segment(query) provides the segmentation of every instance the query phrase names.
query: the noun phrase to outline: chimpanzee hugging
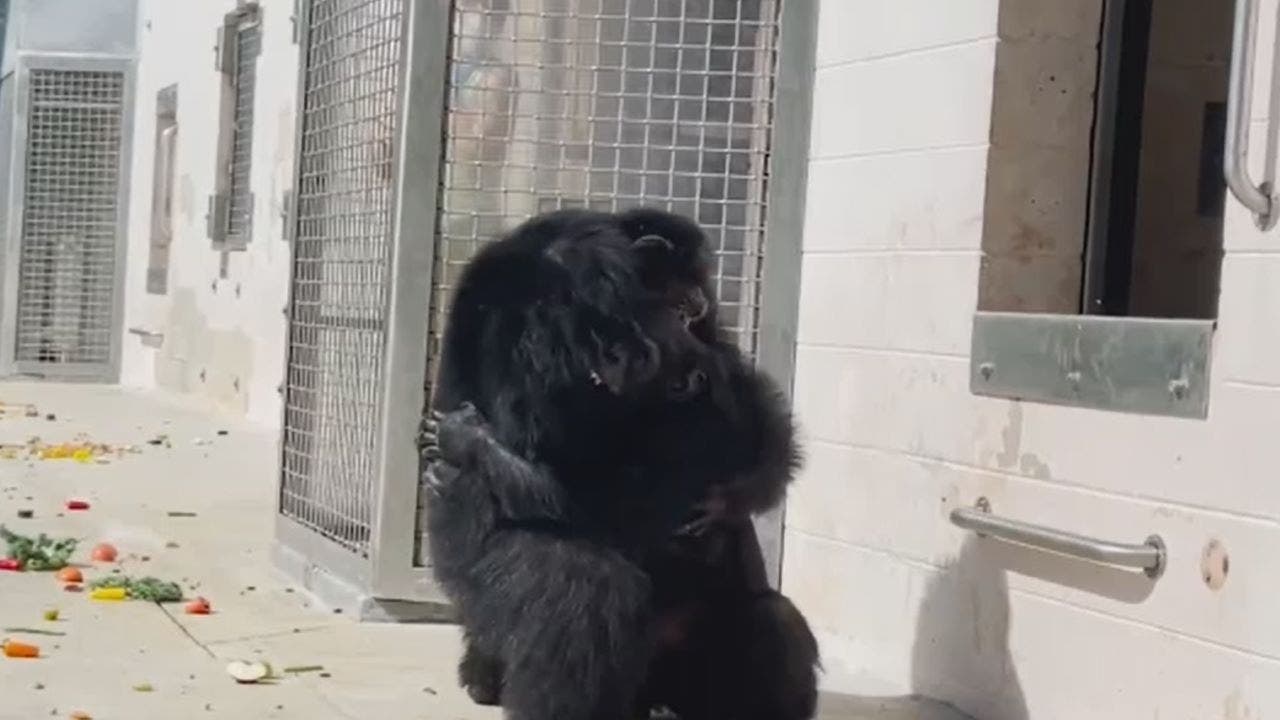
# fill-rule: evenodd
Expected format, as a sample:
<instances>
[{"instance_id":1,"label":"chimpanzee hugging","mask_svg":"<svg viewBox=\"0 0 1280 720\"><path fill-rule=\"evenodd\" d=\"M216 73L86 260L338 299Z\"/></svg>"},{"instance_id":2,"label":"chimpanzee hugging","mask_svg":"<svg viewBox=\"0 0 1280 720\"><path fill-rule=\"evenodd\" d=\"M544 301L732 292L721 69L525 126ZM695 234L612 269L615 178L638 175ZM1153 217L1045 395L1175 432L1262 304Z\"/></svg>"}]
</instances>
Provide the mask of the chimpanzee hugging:
<instances>
[{"instance_id":1,"label":"chimpanzee hugging","mask_svg":"<svg viewBox=\"0 0 1280 720\"><path fill-rule=\"evenodd\" d=\"M466 640L459 681L479 703L501 704L512 720L619 720L666 708L685 720L805 720L815 713L818 648L808 625L791 602L768 586L751 516L779 504L801 461L786 400L769 378L756 370L718 326L705 236L693 222L661 210L639 209L617 214L562 210L534 218L476 254L459 281L448 318L434 403L421 432L430 552L436 576L458 609Z\"/></svg>"}]
</instances>

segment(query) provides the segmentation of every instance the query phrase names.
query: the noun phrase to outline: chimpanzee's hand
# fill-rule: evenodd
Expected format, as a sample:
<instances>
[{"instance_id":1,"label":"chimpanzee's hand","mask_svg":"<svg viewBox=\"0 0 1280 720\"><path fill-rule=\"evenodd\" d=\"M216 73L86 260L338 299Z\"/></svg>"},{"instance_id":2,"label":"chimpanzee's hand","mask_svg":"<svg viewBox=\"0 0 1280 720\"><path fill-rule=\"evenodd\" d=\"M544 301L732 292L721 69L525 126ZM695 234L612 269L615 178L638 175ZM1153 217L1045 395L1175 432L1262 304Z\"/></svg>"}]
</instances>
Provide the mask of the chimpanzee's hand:
<instances>
[{"instance_id":1,"label":"chimpanzee's hand","mask_svg":"<svg viewBox=\"0 0 1280 720\"><path fill-rule=\"evenodd\" d=\"M487 427L478 410L470 403L464 403L456 410L445 413L433 410L421 420L418 435L418 445L421 459L425 464L441 460L457 467L464 467L473 462L476 450L491 437Z\"/></svg>"}]
</instances>

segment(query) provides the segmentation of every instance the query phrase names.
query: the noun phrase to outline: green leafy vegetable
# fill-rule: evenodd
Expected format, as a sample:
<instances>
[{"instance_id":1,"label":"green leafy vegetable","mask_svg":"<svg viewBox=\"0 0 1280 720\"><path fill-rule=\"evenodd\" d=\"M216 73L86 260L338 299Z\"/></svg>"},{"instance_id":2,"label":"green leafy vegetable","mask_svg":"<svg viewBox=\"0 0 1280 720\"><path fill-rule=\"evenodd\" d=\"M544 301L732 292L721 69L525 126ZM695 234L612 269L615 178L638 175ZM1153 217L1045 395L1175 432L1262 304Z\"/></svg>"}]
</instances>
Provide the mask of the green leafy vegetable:
<instances>
[{"instance_id":1,"label":"green leafy vegetable","mask_svg":"<svg viewBox=\"0 0 1280 720\"><path fill-rule=\"evenodd\" d=\"M135 579L128 576L118 575L113 575L98 579L90 583L90 589L109 588L124 588L128 595L132 599L158 603L177 602L183 599L183 592L177 583L165 581L149 576Z\"/></svg>"},{"instance_id":2,"label":"green leafy vegetable","mask_svg":"<svg viewBox=\"0 0 1280 720\"><path fill-rule=\"evenodd\" d=\"M56 571L66 567L79 542L77 538L68 538L54 539L43 533L34 538L12 532L0 525L0 539L7 543L7 555L21 562L24 568L34 571Z\"/></svg>"}]
</instances>

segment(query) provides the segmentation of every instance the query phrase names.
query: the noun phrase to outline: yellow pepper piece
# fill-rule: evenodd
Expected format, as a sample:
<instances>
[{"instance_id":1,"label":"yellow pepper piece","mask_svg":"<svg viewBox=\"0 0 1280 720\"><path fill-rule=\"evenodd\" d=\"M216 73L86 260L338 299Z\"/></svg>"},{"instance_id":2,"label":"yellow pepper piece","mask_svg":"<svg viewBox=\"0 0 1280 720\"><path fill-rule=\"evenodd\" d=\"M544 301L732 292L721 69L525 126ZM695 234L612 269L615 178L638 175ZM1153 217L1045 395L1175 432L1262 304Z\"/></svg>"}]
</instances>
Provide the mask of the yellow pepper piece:
<instances>
[{"instance_id":1,"label":"yellow pepper piece","mask_svg":"<svg viewBox=\"0 0 1280 720\"><path fill-rule=\"evenodd\" d=\"M121 587L105 587L92 590L90 594L90 598L96 600L123 600L127 598L127 593L125 588Z\"/></svg>"}]
</instances>

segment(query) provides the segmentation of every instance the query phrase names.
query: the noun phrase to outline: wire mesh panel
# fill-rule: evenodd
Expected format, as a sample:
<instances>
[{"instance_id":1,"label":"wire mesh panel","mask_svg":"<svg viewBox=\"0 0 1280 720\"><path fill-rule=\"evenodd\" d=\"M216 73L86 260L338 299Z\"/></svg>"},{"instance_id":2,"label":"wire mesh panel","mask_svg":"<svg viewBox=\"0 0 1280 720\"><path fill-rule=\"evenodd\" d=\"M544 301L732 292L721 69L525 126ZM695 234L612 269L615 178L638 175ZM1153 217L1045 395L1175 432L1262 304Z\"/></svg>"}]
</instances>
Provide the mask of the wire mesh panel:
<instances>
[{"instance_id":1,"label":"wire mesh panel","mask_svg":"<svg viewBox=\"0 0 1280 720\"><path fill-rule=\"evenodd\" d=\"M42 366L55 374L58 366L81 365L111 367L115 337L116 290L125 88L125 74L112 71L31 69L28 81L28 112L22 199L23 209L20 239L15 361Z\"/></svg>"},{"instance_id":2,"label":"wire mesh panel","mask_svg":"<svg viewBox=\"0 0 1280 720\"><path fill-rule=\"evenodd\" d=\"M256 14L240 22L235 31L235 48L233 123L231 134L228 193L227 235L234 242L245 243L252 233L253 197L250 191L250 182L257 59L261 44L261 24Z\"/></svg>"},{"instance_id":3,"label":"wire mesh panel","mask_svg":"<svg viewBox=\"0 0 1280 720\"><path fill-rule=\"evenodd\" d=\"M283 447L281 513L356 553L367 555L378 468L380 424L393 227L392 149L401 76L400 50L404 20L404 0L314 0L305 4L300 156L291 298Z\"/></svg>"},{"instance_id":4,"label":"wire mesh panel","mask_svg":"<svg viewBox=\"0 0 1280 720\"><path fill-rule=\"evenodd\" d=\"M428 383L434 375L449 297L463 267L479 247L534 213L573 205L613 210L640 205L659 206L695 219L706 229L717 252L715 283L724 322L747 352L755 351L771 119L779 13L778 0L456 0L453 7L440 211L434 261Z\"/></svg>"}]
</instances>

